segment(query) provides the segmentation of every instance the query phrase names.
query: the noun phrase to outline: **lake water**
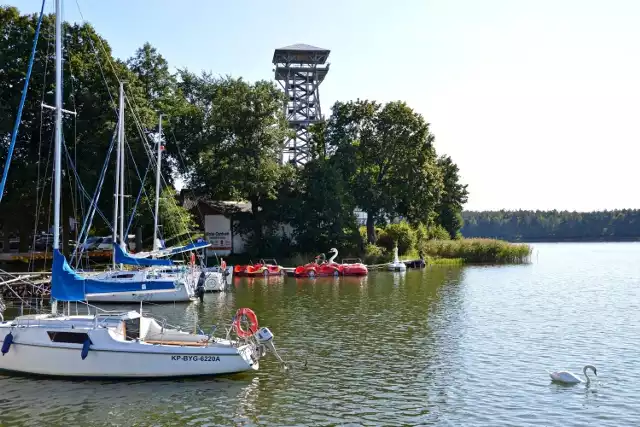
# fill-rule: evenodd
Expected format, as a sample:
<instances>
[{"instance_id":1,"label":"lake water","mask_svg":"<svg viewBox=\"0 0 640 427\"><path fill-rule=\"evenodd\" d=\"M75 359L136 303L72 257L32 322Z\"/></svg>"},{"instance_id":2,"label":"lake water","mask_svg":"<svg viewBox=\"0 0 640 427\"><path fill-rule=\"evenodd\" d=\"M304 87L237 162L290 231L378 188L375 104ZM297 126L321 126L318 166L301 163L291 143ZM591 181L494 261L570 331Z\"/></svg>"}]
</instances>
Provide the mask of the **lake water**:
<instances>
[{"instance_id":1,"label":"lake water","mask_svg":"<svg viewBox=\"0 0 640 427\"><path fill-rule=\"evenodd\" d=\"M249 306L257 312L261 325L272 328L280 354L296 366L289 372L282 371L273 357L262 359L260 372L218 378L160 381L97 382L0 377L0 425L64 426L81 425L337 425L496 425L629 426L640 423L640 244L632 243L589 244L536 244L531 266L435 267L398 273L372 273L366 278L281 279L236 279L231 293L206 295L204 304L148 307L154 312L190 329L197 318L202 326L230 319L238 307ZM597 367L599 376L589 385L564 386L551 383L546 370L569 370L582 376L582 367L589 362Z\"/></svg>"}]
</instances>

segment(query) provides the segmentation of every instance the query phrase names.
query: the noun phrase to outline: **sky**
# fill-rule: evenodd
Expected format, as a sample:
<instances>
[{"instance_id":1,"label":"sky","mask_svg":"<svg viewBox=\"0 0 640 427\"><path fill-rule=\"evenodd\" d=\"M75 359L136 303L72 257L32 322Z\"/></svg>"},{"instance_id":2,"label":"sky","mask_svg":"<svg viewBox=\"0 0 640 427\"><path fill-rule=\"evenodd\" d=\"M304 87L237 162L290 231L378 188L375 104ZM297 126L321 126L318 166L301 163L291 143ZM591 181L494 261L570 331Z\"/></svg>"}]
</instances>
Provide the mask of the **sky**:
<instances>
[{"instance_id":1,"label":"sky","mask_svg":"<svg viewBox=\"0 0 640 427\"><path fill-rule=\"evenodd\" d=\"M110 44L116 57L126 59L148 40L174 67L242 77L249 80L273 79L272 50L299 42L330 49L330 72L320 88L323 113L329 116L331 105L338 100L370 99L382 102L404 100L430 123L438 153L452 156L470 193L467 210L527 209L584 211L623 208L640 208L639 178L640 96L640 2L633 0L440 0L325 0L321 2L238 0L231 1L207 0L64 0L64 18L71 21L89 21ZM41 0L0 0L26 13L39 12ZM53 11L53 0L48 0L47 11Z\"/></svg>"}]
</instances>

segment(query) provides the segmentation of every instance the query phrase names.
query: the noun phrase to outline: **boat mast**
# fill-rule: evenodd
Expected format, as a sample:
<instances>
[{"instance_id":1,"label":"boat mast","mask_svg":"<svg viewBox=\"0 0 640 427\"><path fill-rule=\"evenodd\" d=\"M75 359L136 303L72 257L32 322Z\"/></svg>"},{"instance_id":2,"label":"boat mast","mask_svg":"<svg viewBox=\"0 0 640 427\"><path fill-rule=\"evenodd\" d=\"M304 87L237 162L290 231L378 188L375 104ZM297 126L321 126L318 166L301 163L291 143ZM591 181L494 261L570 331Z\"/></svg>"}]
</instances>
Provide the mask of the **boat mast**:
<instances>
[{"instance_id":1,"label":"boat mast","mask_svg":"<svg viewBox=\"0 0 640 427\"><path fill-rule=\"evenodd\" d=\"M119 111L120 117L119 116L120 131L119 138L121 154L120 157L120 216L120 229L119 233L120 242L120 246L123 250L125 249L124 232L124 162L125 156L124 129L124 90L123 88L124 82L120 82L120 107Z\"/></svg>"},{"instance_id":2,"label":"boat mast","mask_svg":"<svg viewBox=\"0 0 640 427\"><path fill-rule=\"evenodd\" d=\"M56 14L55 28L56 32L55 41L55 59L56 63L55 70L55 78L56 82L55 95L55 106L56 110L55 123L54 169L54 215L53 250L59 250L60 246L60 214L61 192L61 153L62 131L62 59L61 36L61 0L56 0L55 6Z\"/></svg>"},{"instance_id":3,"label":"boat mast","mask_svg":"<svg viewBox=\"0 0 640 427\"><path fill-rule=\"evenodd\" d=\"M160 191L161 171L162 143L162 119L163 115L160 113L159 120L159 126L157 148L157 160L156 183L155 208L154 224L153 247L154 252L159 249L158 244L159 235L158 230L159 203Z\"/></svg>"},{"instance_id":4,"label":"boat mast","mask_svg":"<svg viewBox=\"0 0 640 427\"><path fill-rule=\"evenodd\" d=\"M113 250L113 268L116 269L116 253L115 246L118 236L118 215L119 203L120 181L121 150L122 121L123 109L123 82L120 82L119 91L119 108L118 131L118 141L116 153L115 189L114 198L113 228L112 238Z\"/></svg>"},{"instance_id":5,"label":"boat mast","mask_svg":"<svg viewBox=\"0 0 640 427\"><path fill-rule=\"evenodd\" d=\"M55 105L55 134L54 157L54 213L53 248L54 252L59 250L60 246L60 216L61 182L61 153L62 131L62 72L61 23L61 0L55 0L55 10L56 14L55 29ZM57 305L54 300L52 303L52 313L56 313L57 309Z\"/></svg>"}]
</instances>

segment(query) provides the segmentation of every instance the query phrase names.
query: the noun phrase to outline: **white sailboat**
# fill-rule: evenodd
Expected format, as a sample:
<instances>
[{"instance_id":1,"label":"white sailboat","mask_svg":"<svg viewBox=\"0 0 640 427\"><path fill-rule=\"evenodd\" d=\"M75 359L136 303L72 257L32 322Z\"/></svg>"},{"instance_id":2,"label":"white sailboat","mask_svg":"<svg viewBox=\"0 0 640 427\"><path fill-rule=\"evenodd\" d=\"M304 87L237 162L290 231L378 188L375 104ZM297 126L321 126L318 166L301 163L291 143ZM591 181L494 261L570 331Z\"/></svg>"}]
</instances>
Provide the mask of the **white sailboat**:
<instances>
[{"instance_id":1,"label":"white sailboat","mask_svg":"<svg viewBox=\"0 0 640 427\"><path fill-rule=\"evenodd\" d=\"M208 271L195 264L195 252L211 245L205 242L196 242L186 245L169 248L160 248L159 227L159 203L161 183L162 139L162 115L160 115L157 148L155 209L154 218L154 246L151 252L128 253L123 242L123 204L122 193L119 201L120 206L119 245L114 238L113 249L113 271L108 271L96 276L96 278L117 284L137 282L141 284L140 290L129 292L117 291L86 295L90 302L107 302L120 303L137 302L141 300L153 302L183 302L193 300L198 292L213 291L220 291L226 289L226 282L222 273L217 271ZM155 291L142 287L143 282L148 287L150 281L164 281L173 280L175 284L174 288L160 291ZM192 263L188 267L174 264L168 257L186 252L192 252ZM121 187L124 177L122 173L120 152L118 152L116 182L116 187ZM116 197L116 206L114 210L114 237L117 233L118 225L117 219L118 201ZM136 271L132 270L117 270L117 265L129 265L143 268ZM121 84L120 123L124 120L122 112L124 108L122 86ZM202 291L198 288L202 285Z\"/></svg>"},{"instance_id":2,"label":"white sailboat","mask_svg":"<svg viewBox=\"0 0 640 427\"><path fill-rule=\"evenodd\" d=\"M101 287L99 292L86 293L87 301L95 303L136 303L142 301L159 303L164 302L188 302L194 300L198 275L195 271L184 269L161 270L153 266L171 267L172 263L168 260L149 260L139 259L134 262L128 262L131 258L126 252L124 237L124 98L123 83L120 83L118 142L116 160L116 191L114 205L113 256L113 270L104 272L94 276L92 280L104 282L105 286ZM161 150L159 145L158 150L159 155L157 163L156 201L154 231L154 236L157 236L159 190L160 186L160 160ZM116 268L124 264L142 266L146 267L138 270L126 270Z\"/></svg>"},{"instance_id":3,"label":"white sailboat","mask_svg":"<svg viewBox=\"0 0 640 427\"><path fill-rule=\"evenodd\" d=\"M107 285L105 281L81 277L70 267L60 249L61 150L62 96L61 37L61 0L56 0L56 64L54 184L54 242L51 293L53 313L17 317L12 320L0 322L0 370L30 374L70 377L107 378L147 378L221 374L258 369L260 357L267 348L274 351L271 332L266 328L259 329L256 315L250 309L241 309L237 312L232 325L226 332L226 338L216 338L211 334L190 334L161 324L141 312L107 313L82 316L57 315L58 301L67 303L68 313L72 302L86 301L86 294ZM241 319L247 317L252 325L246 330L242 328ZM239 339L229 339L234 330Z\"/></svg>"}]
</instances>

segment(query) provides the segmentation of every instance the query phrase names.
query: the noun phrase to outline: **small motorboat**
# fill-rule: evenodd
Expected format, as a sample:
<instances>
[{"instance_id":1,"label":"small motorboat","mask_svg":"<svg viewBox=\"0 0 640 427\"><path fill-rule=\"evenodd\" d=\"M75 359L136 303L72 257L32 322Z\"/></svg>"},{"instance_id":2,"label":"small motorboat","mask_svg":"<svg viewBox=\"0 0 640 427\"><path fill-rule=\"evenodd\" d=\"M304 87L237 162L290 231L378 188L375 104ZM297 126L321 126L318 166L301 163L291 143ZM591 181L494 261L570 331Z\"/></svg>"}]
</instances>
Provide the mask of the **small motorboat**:
<instances>
[{"instance_id":1,"label":"small motorboat","mask_svg":"<svg viewBox=\"0 0 640 427\"><path fill-rule=\"evenodd\" d=\"M278 265L275 259L261 259L257 264L251 265L239 265L235 266L233 271L236 276L246 276L250 277L263 276L263 277L284 275L287 273L282 266Z\"/></svg>"},{"instance_id":2,"label":"small motorboat","mask_svg":"<svg viewBox=\"0 0 640 427\"><path fill-rule=\"evenodd\" d=\"M396 245L394 248L394 261L388 264L387 265L387 269L390 271L394 271L399 272L406 271L407 267L405 263L399 260L398 252L398 248Z\"/></svg>"}]
</instances>

